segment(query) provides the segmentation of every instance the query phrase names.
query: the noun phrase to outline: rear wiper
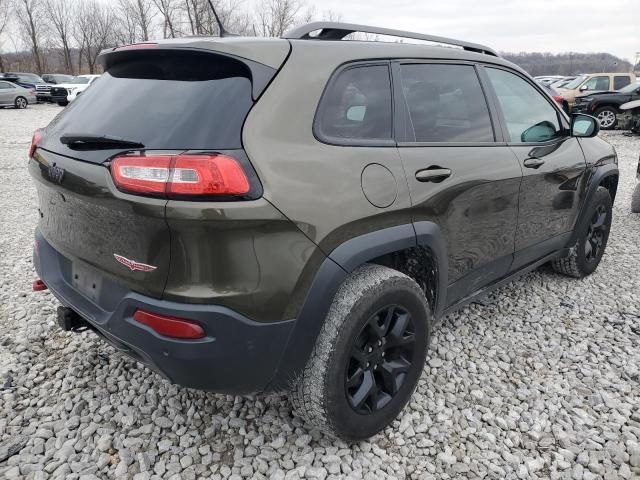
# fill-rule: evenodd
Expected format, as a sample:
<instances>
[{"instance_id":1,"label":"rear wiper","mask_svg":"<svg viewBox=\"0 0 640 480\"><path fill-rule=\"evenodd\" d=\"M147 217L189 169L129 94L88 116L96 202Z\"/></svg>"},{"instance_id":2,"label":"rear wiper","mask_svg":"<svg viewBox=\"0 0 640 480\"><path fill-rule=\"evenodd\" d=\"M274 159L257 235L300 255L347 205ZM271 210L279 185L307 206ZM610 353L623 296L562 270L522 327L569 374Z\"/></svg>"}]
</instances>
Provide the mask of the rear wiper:
<instances>
[{"instance_id":1,"label":"rear wiper","mask_svg":"<svg viewBox=\"0 0 640 480\"><path fill-rule=\"evenodd\" d=\"M137 141L134 141L112 136L104 135L100 136L91 134L73 133L66 134L63 134L60 138L60 142L66 145L70 148L80 150L92 150L118 148L144 148L144 144Z\"/></svg>"}]
</instances>

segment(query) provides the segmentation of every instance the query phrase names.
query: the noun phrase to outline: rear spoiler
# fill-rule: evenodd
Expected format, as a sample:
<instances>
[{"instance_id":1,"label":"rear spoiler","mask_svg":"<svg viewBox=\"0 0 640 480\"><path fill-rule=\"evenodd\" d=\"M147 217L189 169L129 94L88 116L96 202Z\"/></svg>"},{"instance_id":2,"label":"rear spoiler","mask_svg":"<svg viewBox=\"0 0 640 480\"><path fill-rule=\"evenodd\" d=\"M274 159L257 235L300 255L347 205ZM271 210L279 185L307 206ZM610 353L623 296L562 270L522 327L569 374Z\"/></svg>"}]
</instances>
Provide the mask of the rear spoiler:
<instances>
[{"instance_id":1,"label":"rear spoiler","mask_svg":"<svg viewBox=\"0 0 640 480\"><path fill-rule=\"evenodd\" d=\"M232 59L244 65L249 71L251 75L252 85L252 96L254 100L257 100L277 72L274 68L252 60L235 55L210 49L181 46L176 46L147 42L106 49L101 51L97 59L98 63L102 66L105 72L116 64L129 60L142 57L157 58L171 54L176 54L193 52Z\"/></svg>"}]
</instances>

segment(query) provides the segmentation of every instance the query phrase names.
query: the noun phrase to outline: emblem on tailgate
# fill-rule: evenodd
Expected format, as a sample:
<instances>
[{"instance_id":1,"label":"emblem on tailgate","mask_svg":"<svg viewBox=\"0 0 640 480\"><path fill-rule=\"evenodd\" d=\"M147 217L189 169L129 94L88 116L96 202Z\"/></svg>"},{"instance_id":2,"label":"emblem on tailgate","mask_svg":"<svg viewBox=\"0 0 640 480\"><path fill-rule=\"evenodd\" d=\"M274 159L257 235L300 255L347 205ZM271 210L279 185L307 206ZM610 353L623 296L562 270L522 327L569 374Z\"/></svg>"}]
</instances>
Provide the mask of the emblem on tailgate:
<instances>
[{"instance_id":1,"label":"emblem on tailgate","mask_svg":"<svg viewBox=\"0 0 640 480\"><path fill-rule=\"evenodd\" d=\"M55 183L61 184L64 177L65 172L62 168L57 166L54 162L53 164L48 167L48 176L51 181Z\"/></svg>"},{"instance_id":2,"label":"emblem on tailgate","mask_svg":"<svg viewBox=\"0 0 640 480\"><path fill-rule=\"evenodd\" d=\"M113 255L118 262L128 267L132 271L136 271L136 270L145 272L149 272L156 269L158 267L150 265L134 261L126 258L120 255L114 253Z\"/></svg>"}]
</instances>

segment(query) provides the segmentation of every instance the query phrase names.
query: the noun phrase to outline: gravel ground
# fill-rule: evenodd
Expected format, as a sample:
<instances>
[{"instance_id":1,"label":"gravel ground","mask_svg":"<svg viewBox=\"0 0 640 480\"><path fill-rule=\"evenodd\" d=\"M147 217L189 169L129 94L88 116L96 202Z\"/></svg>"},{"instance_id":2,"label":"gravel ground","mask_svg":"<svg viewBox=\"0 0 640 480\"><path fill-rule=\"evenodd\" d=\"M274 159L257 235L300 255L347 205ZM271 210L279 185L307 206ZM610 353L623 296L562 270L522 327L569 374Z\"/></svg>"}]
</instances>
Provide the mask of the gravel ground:
<instances>
[{"instance_id":1,"label":"gravel ground","mask_svg":"<svg viewBox=\"0 0 640 480\"><path fill-rule=\"evenodd\" d=\"M55 299L48 293L32 293L31 245L36 219L36 196L26 170L26 153L33 129L44 125L59 111L58 107L37 105L23 111L0 109L0 416L0 460L3 442L15 442L20 451L0 464L0 477L36 479L153 478L189 479L198 478L369 478L552 478L593 479L640 478L640 274L640 217L628 213L640 140L616 133L604 135L618 150L622 175L608 251L597 273L583 281L572 280L542 269L500 290L483 305L476 304L446 318L435 333L429 359L413 401L399 420L372 440L355 445L337 442L305 426L293 413L286 394L239 397L210 394L178 388L99 341L93 334L67 334L54 327Z\"/></svg>"}]
</instances>

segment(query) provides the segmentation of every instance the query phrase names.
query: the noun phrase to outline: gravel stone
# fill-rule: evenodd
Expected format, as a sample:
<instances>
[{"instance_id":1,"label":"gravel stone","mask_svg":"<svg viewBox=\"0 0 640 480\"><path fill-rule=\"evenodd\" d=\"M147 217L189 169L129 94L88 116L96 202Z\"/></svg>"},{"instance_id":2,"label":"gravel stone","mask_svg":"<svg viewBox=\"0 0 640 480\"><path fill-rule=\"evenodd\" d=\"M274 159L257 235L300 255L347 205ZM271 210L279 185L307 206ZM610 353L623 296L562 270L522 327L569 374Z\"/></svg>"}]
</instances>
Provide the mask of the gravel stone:
<instances>
[{"instance_id":1,"label":"gravel stone","mask_svg":"<svg viewBox=\"0 0 640 480\"><path fill-rule=\"evenodd\" d=\"M429 357L412 402L391 426L369 441L350 445L328 437L293 416L286 392L240 397L200 392L177 387L104 343L94 333L64 333L55 326L56 301L50 292L31 292L31 283L35 277L32 261L33 232L38 219L36 191L27 171L26 154L34 128L45 126L61 109L54 105L33 105L25 110L0 109L0 274L0 445L13 445L6 460L0 462L0 478L36 480L62 478L71 480L120 477L137 480L209 478L214 479L442 479L631 479L640 477L640 306L640 216L629 213L640 146L640 137L627 137L616 131L600 134L617 148L621 173L608 249L596 274L580 281L562 277L545 266L507 285L483 300L446 317L434 330Z\"/></svg>"}]
</instances>

